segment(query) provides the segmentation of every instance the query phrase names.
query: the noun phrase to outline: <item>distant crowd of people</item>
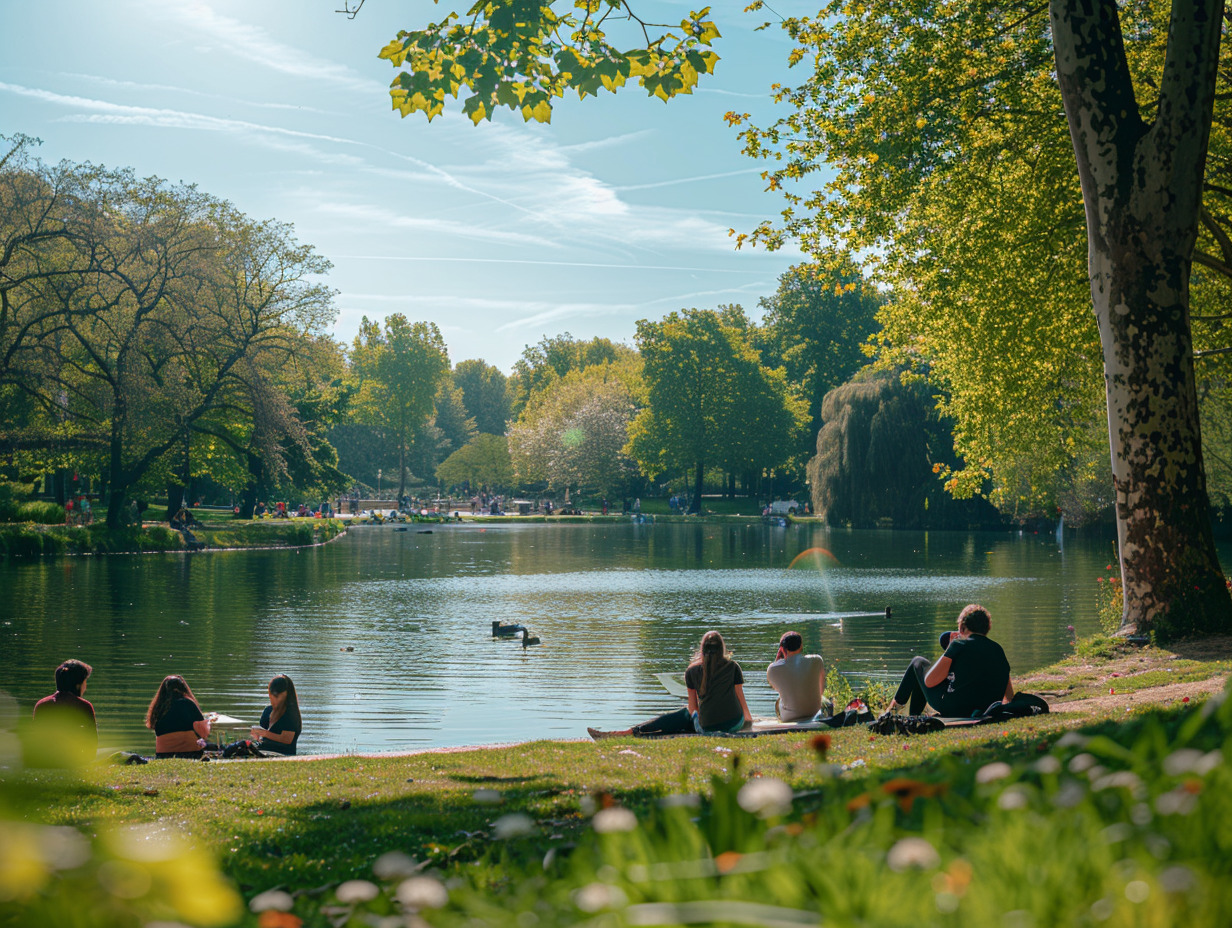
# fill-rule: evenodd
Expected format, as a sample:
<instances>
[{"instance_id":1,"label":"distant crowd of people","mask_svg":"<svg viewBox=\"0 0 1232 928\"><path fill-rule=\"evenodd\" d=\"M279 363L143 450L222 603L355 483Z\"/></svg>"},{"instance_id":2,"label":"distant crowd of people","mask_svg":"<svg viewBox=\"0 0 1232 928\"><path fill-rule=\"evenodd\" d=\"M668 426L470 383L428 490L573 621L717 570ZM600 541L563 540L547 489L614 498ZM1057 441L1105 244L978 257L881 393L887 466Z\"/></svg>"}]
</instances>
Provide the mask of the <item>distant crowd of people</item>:
<instances>
[{"instance_id":1,"label":"distant crowd of people","mask_svg":"<svg viewBox=\"0 0 1232 928\"><path fill-rule=\"evenodd\" d=\"M36 702L33 711L34 764L44 766L72 765L92 759L98 750L97 719L94 706L84 697L93 668L82 660L65 660L55 671L56 692ZM222 752L224 745L209 741L218 713L205 713L185 679L179 675L168 675L161 681L146 711L145 726L154 733L155 758L201 759L208 750ZM286 674L278 674L270 680L267 689L269 703L264 709L258 724L250 727L249 736L257 751L294 756L302 729L302 719L294 683Z\"/></svg>"}]
</instances>

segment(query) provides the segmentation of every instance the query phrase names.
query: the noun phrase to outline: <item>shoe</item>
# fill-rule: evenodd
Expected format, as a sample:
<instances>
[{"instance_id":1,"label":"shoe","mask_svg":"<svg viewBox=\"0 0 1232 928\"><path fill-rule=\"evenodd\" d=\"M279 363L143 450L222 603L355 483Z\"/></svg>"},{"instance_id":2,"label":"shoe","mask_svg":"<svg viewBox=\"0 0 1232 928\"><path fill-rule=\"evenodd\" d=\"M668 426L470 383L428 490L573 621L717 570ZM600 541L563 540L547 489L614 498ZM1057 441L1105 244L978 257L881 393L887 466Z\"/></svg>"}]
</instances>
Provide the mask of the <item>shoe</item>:
<instances>
[{"instance_id":1,"label":"shoe","mask_svg":"<svg viewBox=\"0 0 1232 928\"><path fill-rule=\"evenodd\" d=\"M610 738L630 736L633 733L631 729L612 731L603 731L593 728L588 727L587 731L594 741Z\"/></svg>"}]
</instances>

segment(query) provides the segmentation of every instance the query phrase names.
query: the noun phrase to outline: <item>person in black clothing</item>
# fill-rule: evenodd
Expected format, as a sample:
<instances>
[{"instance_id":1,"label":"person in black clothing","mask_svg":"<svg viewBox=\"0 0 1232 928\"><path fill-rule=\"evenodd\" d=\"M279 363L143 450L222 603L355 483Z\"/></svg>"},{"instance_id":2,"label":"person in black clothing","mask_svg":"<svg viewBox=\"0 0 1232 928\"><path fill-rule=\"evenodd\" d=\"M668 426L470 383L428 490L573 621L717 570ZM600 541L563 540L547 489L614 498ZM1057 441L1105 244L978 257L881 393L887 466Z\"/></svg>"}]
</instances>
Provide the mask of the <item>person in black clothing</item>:
<instances>
[{"instance_id":1,"label":"person in black clothing","mask_svg":"<svg viewBox=\"0 0 1232 928\"><path fill-rule=\"evenodd\" d=\"M268 692L270 705L264 709L259 725L251 728L250 737L259 740L258 747L262 750L288 755L295 755L298 738L302 729L302 723L296 691L292 680L284 674L278 674L269 682Z\"/></svg>"},{"instance_id":2,"label":"person in black clothing","mask_svg":"<svg viewBox=\"0 0 1232 928\"><path fill-rule=\"evenodd\" d=\"M931 666L926 658L917 656L912 660L889 707L890 711L907 704L910 715L920 715L926 704L932 706L941 716L966 717L983 711L996 701L1007 702L1014 696L1008 661L1001 646L987 637L991 627L991 616L983 606L972 604L965 607L958 616L957 631L942 635L945 653Z\"/></svg>"},{"instance_id":3,"label":"person in black clothing","mask_svg":"<svg viewBox=\"0 0 1232 928\"><path fill-rule=\"evenodd\" d=\"M212 723L202 712L196 699L184 678L177 675L169 675L163 680L148 708L145 723L156 734L156 758L202 758Z\"/></svg>"}]
</instances>

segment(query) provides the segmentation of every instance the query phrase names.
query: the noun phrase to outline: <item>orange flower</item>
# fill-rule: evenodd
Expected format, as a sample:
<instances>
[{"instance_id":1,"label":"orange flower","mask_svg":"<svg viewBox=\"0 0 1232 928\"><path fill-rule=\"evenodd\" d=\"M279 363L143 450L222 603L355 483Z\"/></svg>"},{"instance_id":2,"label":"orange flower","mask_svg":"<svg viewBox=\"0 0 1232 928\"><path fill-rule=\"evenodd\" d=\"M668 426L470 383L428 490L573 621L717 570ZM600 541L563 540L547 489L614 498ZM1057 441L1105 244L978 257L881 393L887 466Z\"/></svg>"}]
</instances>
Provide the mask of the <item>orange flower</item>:
<instances>
[{"instance_id":1,"label":"orange flower","mask_svg":"<svg viewBox=\"0 0 1232 928\"><path fill-rule=\"evenodd\" d=\"M972 880L973 870L969 862L961 858L953 860L948 870L937 874L931 882L936 893L947 893L960 898L964 895Z\"/></svg>"},{"instance_id":2,"label":"orange flower","mask_svg":"<svg viewBox=\"0 0 1232 928\"><path fill-rule=\"evenodd\" d=\"M896 798L902 810L906 813L910 812L915 800L919 798L932 798L945 792L946 788L945 784L933 784L907 778L900 777L889 780L881 786L882 792Z\"/></svg>"},{"instance_id":3,"label":"orange flower","mask_svg":"<svg viewBox=\"0 0 1232 928\"><path fill-rule=\"evenodd\" d=\"M742 856L739 852L731 851L720 853L715 859L715 865L719 874L728 874L737 864Z\"/></svg>"},{"instance_id":4,"label":"orange flower","mask_svg":"<svg viewBox=\"0 0 1232 928\"><path fill-rule=\"evenodd\" d=\"M853 813L870 805L872 798L872 794L866 792L854 798L848 802L846 807L849 813Z\"/></svg>"},{"instance_id":5,"label":"orange flower","mask_svg":"<svg viewBox=\"0 0 1232 928\"><path fill-rule=\"evenodd\" d=\"M820 759L824 759L830 749L832 741L831 735L824 733L816 735L811 739L810 744L813 750L819 755Z\"/></svg>"},{"instance_id":6,"label":"orange flower","mask_svg":"<svg viewBox=\"0 0 1232 928\"><path fill-rule=\"evenodd\" d=\"M291 913L273 910L266 910L261 913L258 920L258 928L300 928L303 920L299 917Z\"/></svg>"}]
</instances>

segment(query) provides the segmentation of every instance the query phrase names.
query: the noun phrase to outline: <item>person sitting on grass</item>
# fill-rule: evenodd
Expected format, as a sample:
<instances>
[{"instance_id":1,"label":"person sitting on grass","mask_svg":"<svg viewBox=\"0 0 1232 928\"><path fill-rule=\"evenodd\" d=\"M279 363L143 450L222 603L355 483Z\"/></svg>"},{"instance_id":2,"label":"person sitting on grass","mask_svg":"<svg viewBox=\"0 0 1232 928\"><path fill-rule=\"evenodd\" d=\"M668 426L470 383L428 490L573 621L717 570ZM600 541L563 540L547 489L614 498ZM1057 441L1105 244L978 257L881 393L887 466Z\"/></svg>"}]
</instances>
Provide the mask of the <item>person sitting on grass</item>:
<instances>
[{"instance_id":1,"label":"person sitting on grass","mask_svg":"<svg viewBox=\"0 0 1232 928\"><path fill-rule=\"evenodd\" d=\"M28 754L31 766L50 767L76 766L94 759L98 743L96 715L92 704L83 698L92 667L82 661L70 659L59 665L55 672L56 692L38 701L33 708L33 737Z\"/></svg>"},{"instance_id":2,"label":"person sitting on grass","mask_svg":"<svg viewBox=\"0 0 1232 928\"><path fill-rule=\"evenodd\" d=\"M252 727L249 738L259 739L258 749L295 756L297 740L303 727L295 688L292 680L284 674L279 674L270 680L268 687L269 706L264 709L258 726Z\"/></svg>"},{"instance_id":3,"label":"person sitting on grass","mask_svg":"<svg viewBox=\"0 0 1232 928\"><path fill-rule=\"evenodd\" d=\"M743 691L743 676L739 664L732 659L719 632L712 630L705 634L685 674L685 681L688 692L688 705L625 730L605 733L594 729L587 730L595 738L635 734L730 733L738 731L753 721Z\"/></svg>"},{"instance_id":4,"label":"person sitting on grass","mask_svg":"<svg viewBox=\"0 0 1232 928\"><path fill-rule=\"evenodd\" d=\"M944 717L968 717L981 713L996 701L1009 702L1014 696L1009 663L1001 646L987 637L991 627L991 619L987 609L972 603L959 612L957 631L943 634L944 655L930 666L926 658L918 656L912 660L887 711L907 705L910 715L919 715L927 704Z\"/></svg>"},{"instance_id":5,"label":"person sitting on grass","mask_svg":"<svg viewBox=\"0 0 1232 928\"><path fill-rule=\"evenodd\" d=\"M161 683L147 710L145 725L156 733L156 758L172 758L199 759L203 756L211 726L210 720L204 716L196 699L184 678L177 675L168 675Z\"/></svg>"},{"instance_id":6,"label":"person sitting on grass","mask_svg":"<svg viewBox=\"0 0 1232 928\"><path fill-rule=\"evenodd\" d=\"M803 640L800 632L790 631L782 634L776 659L767 667L767 682L778 695L775 705L776 717L784 722L812 719L821 708L826 684L826 671L823 658L816 654L802 654Z\"/></svg>"}]
</instances>

